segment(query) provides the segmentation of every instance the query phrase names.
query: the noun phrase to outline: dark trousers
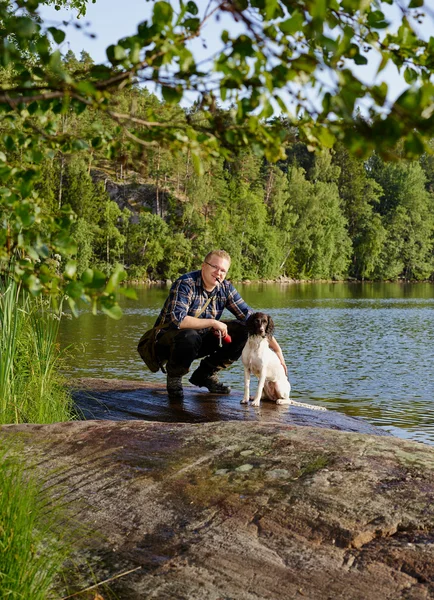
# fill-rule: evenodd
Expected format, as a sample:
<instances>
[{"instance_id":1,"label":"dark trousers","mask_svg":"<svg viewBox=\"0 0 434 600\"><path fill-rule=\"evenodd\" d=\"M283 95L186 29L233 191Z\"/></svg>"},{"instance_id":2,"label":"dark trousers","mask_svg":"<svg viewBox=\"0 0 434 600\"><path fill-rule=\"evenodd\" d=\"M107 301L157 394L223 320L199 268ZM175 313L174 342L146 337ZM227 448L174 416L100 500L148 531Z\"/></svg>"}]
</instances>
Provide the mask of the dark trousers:
<instances>
[{"instance_id":1,"label":"dark trousers","mask_svg":"<svg viewBox=\"0 0 434 600\"><path fill-rule=\"evenodd\" d=\"M241 321L224 321L228 327L228 333L232 341L226 344L222 339L222 347L219 346L219 337L214 334L212 328L203 332L192 329L173 329L165 330L159 335L156 346L158 355L162 363L167 361L166 370L168 375L174 377L183 375L188 372L193 361L198 358L206 357L201 364L201 368L206 369L210 374L227 367L239 358L247 340L247 328Z\"/></svg>"}]
</instances>

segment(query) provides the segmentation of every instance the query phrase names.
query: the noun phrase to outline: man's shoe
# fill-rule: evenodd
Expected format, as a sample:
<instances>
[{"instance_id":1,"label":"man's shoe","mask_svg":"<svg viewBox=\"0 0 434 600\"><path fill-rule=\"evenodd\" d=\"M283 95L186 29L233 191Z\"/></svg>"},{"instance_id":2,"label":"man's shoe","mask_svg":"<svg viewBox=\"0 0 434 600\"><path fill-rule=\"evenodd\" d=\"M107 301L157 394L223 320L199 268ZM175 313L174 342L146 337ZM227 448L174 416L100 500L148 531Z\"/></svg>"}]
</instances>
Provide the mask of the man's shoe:
<instances>
[{"instance_id":1,"label":"man's shoe","mask_svg":"<svg viewBox=\"0 0 434 600\"><path fill-rule=\"evenodd\" d=\"M173 377L167 376L167 392L170 400L183 400L184 396L182 384L182 376Z\"/></svg>"},{"instance_id":2,"label":"man's shoe","mask_svg":"<svg viewBox=\"0 0 434 600\"><path fill-rule=\"evenodd\" d=\"M211 393L222 394L230 394L231 388L220 382L219 381L217 375L215 374L205 376L198 374L196 370L188 381L194 385L200 387L206 387Z\"/></svg>"}]
</instances>

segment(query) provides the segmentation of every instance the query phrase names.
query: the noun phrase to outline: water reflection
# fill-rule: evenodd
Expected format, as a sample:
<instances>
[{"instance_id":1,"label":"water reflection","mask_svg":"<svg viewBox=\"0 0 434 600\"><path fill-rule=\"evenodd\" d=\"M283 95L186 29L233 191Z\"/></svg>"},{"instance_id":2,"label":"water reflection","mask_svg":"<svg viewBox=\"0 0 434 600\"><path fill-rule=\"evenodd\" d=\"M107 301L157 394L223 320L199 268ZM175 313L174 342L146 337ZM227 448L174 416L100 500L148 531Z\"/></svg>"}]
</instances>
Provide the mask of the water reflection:
<instances>
[{"instance_id":1,"label":"water reflection","mask_svg":"<svg viewBox=\"0 0 434 600\"><path fill-rule=\"evenodd\" d=\"M359 416L399 436L434 444L434 382L431 372L434 355L434 284L265 284L237 285L244 298L252 307L270 312L276 324L276 333L287 360L295 400L317 403L352 416ZM95 317L84 313L77 319L62 322L61 346L83 344L68 363L68 372L80 376L137 379L164 382L164 375L149 373L136 353L136 344L142 332L152 325L167 294L167 288L138 287L139 302L122 299L125 316L121 321L112 321L102 314ZM224 380L242 392L243 377L239 362L224 374Z\"/></svg>"}]
</instances>

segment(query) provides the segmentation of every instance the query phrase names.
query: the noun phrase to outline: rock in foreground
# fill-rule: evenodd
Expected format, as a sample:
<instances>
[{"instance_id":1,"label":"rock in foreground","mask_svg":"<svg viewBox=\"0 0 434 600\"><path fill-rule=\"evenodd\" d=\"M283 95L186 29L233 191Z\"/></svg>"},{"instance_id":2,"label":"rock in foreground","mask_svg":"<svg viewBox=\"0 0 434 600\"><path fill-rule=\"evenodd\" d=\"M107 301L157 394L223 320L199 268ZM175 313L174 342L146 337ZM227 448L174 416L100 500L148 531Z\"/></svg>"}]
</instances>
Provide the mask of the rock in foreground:
<instances>
[{"instance_id":1,"label":"rock in foreground","mask_svg":"<svg viewBox=\"0 0 434 600\"><path fill-rule=\"evenodd\" d=\"M132 421L90 421L52 425L2 426L0 440L21 439L28 457L48 480L48 485L57 484L77 513L79 519L90 526L94 533L82 544L99 580L137 567L141 568L111 584L120 600L155 598L159 600L246 600L308 598L313 600L422 599L434 597L434 448L392 438L273 423L229 422L197 424Z\"/></svg>"}]
</instances>

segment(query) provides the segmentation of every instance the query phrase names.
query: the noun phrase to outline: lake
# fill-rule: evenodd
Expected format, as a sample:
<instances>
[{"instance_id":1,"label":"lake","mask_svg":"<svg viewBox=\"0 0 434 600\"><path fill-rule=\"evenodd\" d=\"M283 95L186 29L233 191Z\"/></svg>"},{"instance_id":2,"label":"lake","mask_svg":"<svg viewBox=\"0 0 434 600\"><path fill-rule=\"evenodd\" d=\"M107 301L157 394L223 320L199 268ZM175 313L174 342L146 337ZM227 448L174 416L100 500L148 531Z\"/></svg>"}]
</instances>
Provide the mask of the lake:
<instances>
[{"instance_id":1,"label":"lake","mask_svg":"<svg viewBox=\"0 0 434 600\"><path fill-rule=\"evenodd\" d=\"M257 283L236 285L248 305L271 314L276 326L275 335L281 346L287 362L294 400L316 404L353 416L361 417L397 436L434 445L434 378L432 373L434 354L434 284L374 283L330 283L282 284ZM138 302L121 298L124 317L119 321L112 320L102 313L95 316L83 311L78 319L64 319L61 324L60 343L66 350L67 373L72 376L146 380L164 383L165 375L161 373L153 374L145 367L136 351L137 342L143 332L153 324L168 293L168 286L137 286ZM222 374L223 380L241 393L244 387L241 361Z\"/></svg>"}]
</instances>

